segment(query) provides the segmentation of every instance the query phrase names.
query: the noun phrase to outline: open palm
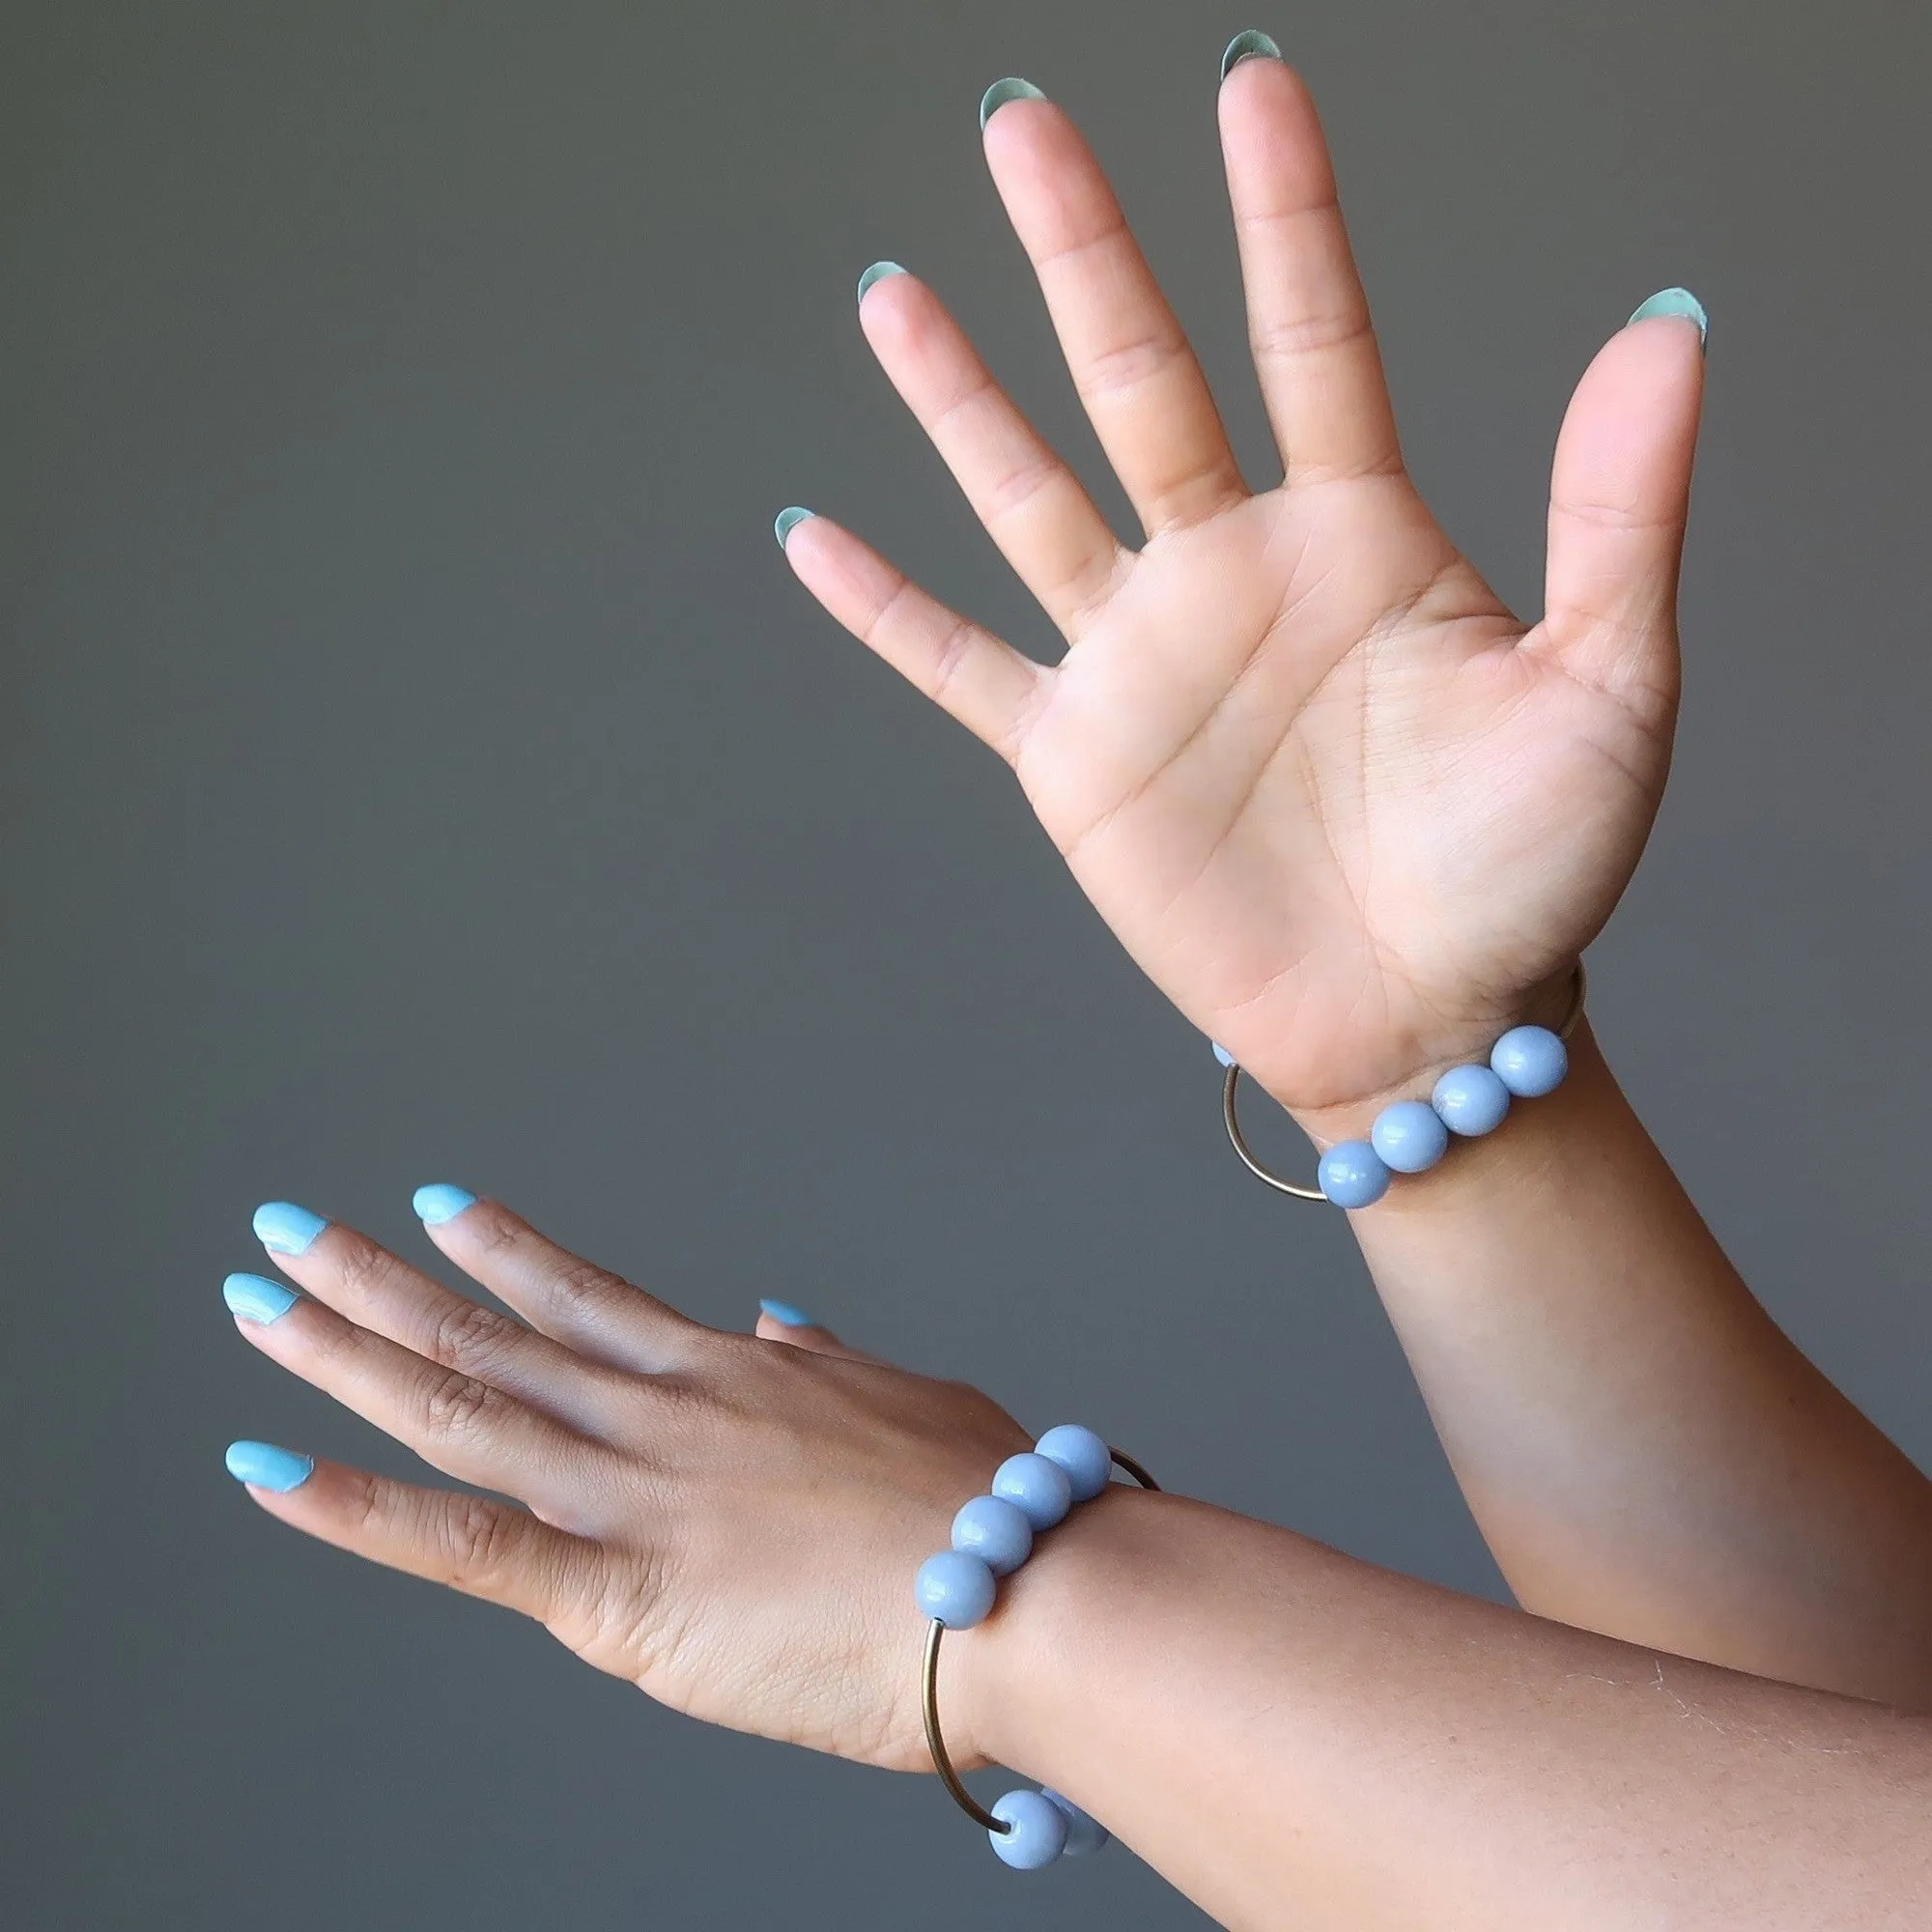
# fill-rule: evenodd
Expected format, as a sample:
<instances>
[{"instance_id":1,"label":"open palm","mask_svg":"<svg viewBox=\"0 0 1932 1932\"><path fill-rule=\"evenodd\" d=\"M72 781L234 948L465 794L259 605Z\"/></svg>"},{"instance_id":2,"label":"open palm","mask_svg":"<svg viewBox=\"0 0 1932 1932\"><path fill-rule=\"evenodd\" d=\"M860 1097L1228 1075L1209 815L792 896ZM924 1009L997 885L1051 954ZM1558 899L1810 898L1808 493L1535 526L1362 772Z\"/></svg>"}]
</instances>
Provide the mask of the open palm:
<instances>
[{"instance_id":1,"label":"open palm","mask_svg":"<svg viewBox=\"0 0 1932 1932\"><path fill-rule=\"evenodd\" d=\"M1300 80L1276 58L1238 63L1222 86L1221 126L1257 369L1286 469L1280 487L1256 495L1243 484L1208 389L1090 150L1058 107L1012 89L985 124L987 160L1042 289L1087 412L1147 531L1140 551L1122 547L1079 483L1004 394L930 291L904 272L878 277L860 303L866 335L1002 551L1069 641L1064 661L1045 668L938 604L851 534L823 517L795 523L785 540L794 571L832 613L1009 760L1075 877L1130 952L1170 998L1306 1121L1353 1125L1363 1105L1417 1085L1534 1010L1609 914L1637 861L1665 780L1677 687L1674 599L1702 377L1696 320L1652 319L1614 336L1578 385L1556 447L1545 616L1533 629L1516 620L1441 531L1407 478L1316 112Z\"/></svg>"}]
</instances>

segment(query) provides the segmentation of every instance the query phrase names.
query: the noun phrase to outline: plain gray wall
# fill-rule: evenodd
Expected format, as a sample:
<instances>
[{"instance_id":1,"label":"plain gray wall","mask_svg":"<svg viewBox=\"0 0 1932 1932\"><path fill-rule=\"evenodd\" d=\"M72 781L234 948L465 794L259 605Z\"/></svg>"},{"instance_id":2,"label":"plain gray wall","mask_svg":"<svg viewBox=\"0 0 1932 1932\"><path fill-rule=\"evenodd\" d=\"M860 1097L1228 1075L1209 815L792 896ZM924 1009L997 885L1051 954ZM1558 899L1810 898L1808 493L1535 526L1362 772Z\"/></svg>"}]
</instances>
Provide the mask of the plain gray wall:
<instances>
[{"instance_id":1,"label":"plain gray wall","mask_svg":"<svg viewBox=\"0 0 1932 1932\"><path fill-rule=\"evenodd\" d=\"M1212 116L1217 55L1237 27L1271 27L1323 101L1414 467L1447 525L1522 610L1537 608L1548 454L1568 390L1604 336L1652 289L1687 281L1712 309L1710 403L1686 585L1688 688L1676 778L1643 871L1593 960L1597 1027L1657 1133L1775 1313L1921 1463L1931 1457L1927 1066L1925 447L1929 17L1899 4L1369 0L1257 17L1171 1L975 0L974 6L13 4L0 61L0 787L4 787L5 1582L1 1918L40 1928L1179 1927L1202 1921L1126 1853L1027 1879L1001 1869L934 1786L696 1727L579 1665L533 1627L302 1541L250 1509L219 1459L244 1434L403 1469L409 1459L240 1343L217 1298L260 1198L291 1195L428 1256L408 1194L432 1178L483 1187L714 1323L749 1325L760 1292L800 1300L868 1349L983 1383L1028 1419L1091 1418L1183 1488L1461 1587L1498 1592L1341 1221L1272 1200L1221 1144L1212 1061L1086 909L1001 767L821 616L783 570L768 524L792 499L835 511L958 602L1037 649L1047 639L864 349L851 285L877 255L916 265L1090 476L1095 454L977 150L975 102L994 76L1027 73L1082 119L1199 345L1258 481L1274 478L1247 367Z\"/></svg>"}]
</instances>

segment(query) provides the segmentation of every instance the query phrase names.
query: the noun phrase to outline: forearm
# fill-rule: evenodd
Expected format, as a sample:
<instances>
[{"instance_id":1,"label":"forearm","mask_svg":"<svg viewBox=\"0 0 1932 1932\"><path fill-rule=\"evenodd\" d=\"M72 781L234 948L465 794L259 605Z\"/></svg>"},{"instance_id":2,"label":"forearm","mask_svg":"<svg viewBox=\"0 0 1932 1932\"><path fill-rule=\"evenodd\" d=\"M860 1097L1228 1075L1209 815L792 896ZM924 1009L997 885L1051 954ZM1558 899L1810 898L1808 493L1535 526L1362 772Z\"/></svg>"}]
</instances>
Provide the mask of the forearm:
<instances>
[{"instance_id":1,"label":"forearm","mask_svg":"<svg viewBox=\"0 0 1932 1932\"><path fill-rule=\"evenodd\" d=\"M1523 1605L1546 1616L1764 1675L1917 1707L1932 1707L1932 1486L1787 1340L1742 1283L1633 1112L1584 1025L1572 1041L1572 1074L1555 1094L1520 1106L1495 1135L1458 1145L1435 1171L1403 1180L1352 1224L1467 1499L1491 1548Z\"/></svg>"},{"instance_id":2,"label":"forearm","mask_svg":"<svg viewBox=\"0 0 1932 1932\"><path fill-rule=\"evenodd\" d=\"M1609 1928L1662 1925L1867 1928L1924 1924L1932 1895L1923 1822L1932 1794L1932 1723L1881 1709L1653 1654L1380 1572L1282 1531L1180 1499L1116 1491L1058 1530L1050 1552L1012 1579L997 1617L953 1646L941 1696L956 1695L985 1750L1073 1797L1224 1924L1248 1927Z\"/></svg>"}]
</instances>

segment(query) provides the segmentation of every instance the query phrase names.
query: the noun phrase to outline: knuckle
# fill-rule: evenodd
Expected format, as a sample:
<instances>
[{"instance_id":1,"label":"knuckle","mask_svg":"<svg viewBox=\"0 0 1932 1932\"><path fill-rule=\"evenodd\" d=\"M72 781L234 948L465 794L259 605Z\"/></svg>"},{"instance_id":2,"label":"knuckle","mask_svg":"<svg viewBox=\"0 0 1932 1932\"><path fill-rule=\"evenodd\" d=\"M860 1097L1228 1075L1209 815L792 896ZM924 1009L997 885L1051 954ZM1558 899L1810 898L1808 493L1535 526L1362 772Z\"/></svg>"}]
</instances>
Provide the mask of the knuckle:
<instances>
[{"instance_id":1,"label":"knuckle","mask_svg":"<svg viewBox=\"0 0 1932 1932\"><path fill-rule=\"evenodd\" d=\"M463 1301L437 1316L429 1341L429 1351L437 1361L472 1372L496 1363L513 1348L526 1332L518 1323L495 1310L471 1302Z\"/></svg>"},{"instance_id":2,"label":"knuckle","mask_svg":"<svg viewBox=\"0 0 1932 1932\"><path fill-rule=\"evenodd\" d=\"M1371 322L1365 305L1353 302L1341 307L1310 310L1291 319L1276 319L1252 329L1249 342L1257 364L1280 364L1354 346L1371 335Z\"/></svg>"},{"instance_id":3,"label":"knuckle","mask_svg":"<svg viewBox=\"0 0 1932 1932\"><path fill-rule=\"evenodd\" d=\"M337 1264L337 1280L346 1297L364 1304L373 1299L392 1275L398 1264L394 1259L372 1241L358 1236L348 1244Z\"/></svg>"},{"instance_id":4,"label":"knuckle","mask_svg":"<svg viewBox=\"0 0 1932 1932\"><path fill-rule=\"evenodd\" d=\"M442 1556L450 1580L469 1589L484 1589L503 1577L514 1561L518 1538L507 1511L480 1496L456 1497L444 1515L441 1525Z\"/></svg>"},{"instance_id":5,"label":"knuckle","mask_svg":"<svg viewBox=\"0 0 1932 1932\"><path fill-rule=\"evenodd\" d=\"M551 1299L558 1309L567 1312L589 1313L608 1303L614 1290L621 1285L607 1271L589 1263L572 1259L558 1264L551 1274L548 1287Z\"/></svg>"},{"instance_id":6,"label":"knuckle","mask_svg":"<svg viewBox=\"0 0 1932 1932\"><path fill-rule=\"evenodd\" d=\"M452 1371L437 1378L426 1391L423 1402L423 1423L426 1435L444 1442L460 1442L486 1433L499 1417L504 1399L496 1389L472 1376Z\"/></svg>"},{"instance_id":7,"label":"knuckle","mask_svg":"<svg viewBox=\"0 0 1932 1932\"><path fill-rule=\"evenodd\" d=\"M1125 395L1169 370L1188 353L1182 339L1164 333L1140 338L1101 353L1083 370L1079 388L1084 399L1091 402Z\"/></svg>"}]
</instances>

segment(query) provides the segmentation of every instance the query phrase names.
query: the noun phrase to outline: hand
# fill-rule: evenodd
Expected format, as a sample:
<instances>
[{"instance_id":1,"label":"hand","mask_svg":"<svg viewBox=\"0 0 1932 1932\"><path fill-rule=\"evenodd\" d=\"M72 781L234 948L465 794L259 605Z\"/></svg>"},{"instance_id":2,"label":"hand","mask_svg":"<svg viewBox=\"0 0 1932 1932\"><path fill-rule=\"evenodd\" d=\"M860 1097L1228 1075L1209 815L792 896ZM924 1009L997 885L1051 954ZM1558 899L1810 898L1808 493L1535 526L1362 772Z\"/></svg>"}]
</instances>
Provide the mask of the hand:
<instances>
[{"instance_id":1,"label":"hand","mask_svg":"<svg viewBox=\"0 0 1932 1932\"><path fill-rule=\"evenodd\" d=\"M896 1769L929 1769L919 1708L920 1657L925 1630L912 1594L919 1562L947 1543L952 1516L1028 1437L1013 1419L975 1389L914 1376L845 1350L826 1330L762 1319L756 1338L715 1331L555 1246L505 1208L480 1201L429 1230L445 1254L530 1325L453 1293L346 1226L324 1225L303 1251L275 1257L305 1293L276 1316L284 1291L247 1276L229 1294L245 1339L456 1478L526 1503L405 1485L335 1463L258 1467L249 1493L273 1516L343 1548L532 1615L578 1655L676 1709L721 1724ZM948 1741L961 1764L980 1763L968 1675L980 1648L963 1639L946 1652ZM317 1225L280 1212L298 1236Z\"/></svg>"},{"instance_id":2,"label":"hand","mask_svg":"<svg viewBox=\"0 0 1932 1932\"><path fill-rule=\"evenodd\" d=\"M1077 389L1147 533L1138 553L1121 546L1081 486L1005 396L933 294L909 273L875 280L860 305L864 332L996 543L1066 639L1066 657L1047 669L940 605L836 523L809 517L785 538L793 570L829 611L1006 758L1081 886L1137 961L1179 1007L1305 1121L1358 1130L1364 1104L1425 1081L1523 1017L1555 1018L1569 968L1607 917L1639 858L1665 778L1678 684L1674 601L1701 385L1700 325L1681 317L1639 322L1611 338L1577 387L1555 452L1544 619L1525 628L1437 526L1406 474L1363 294L1350 258L1315 109L1300 80L1277 59L1238 63L1220 92L1221 129L1259 380L1287 470L1279 487L1254 495L1243 484L1206 383L1092 155L1063 111L1044 99L1013 99L986 123L988 165L1039 280Z\"/></svg>"}]
</instances>

